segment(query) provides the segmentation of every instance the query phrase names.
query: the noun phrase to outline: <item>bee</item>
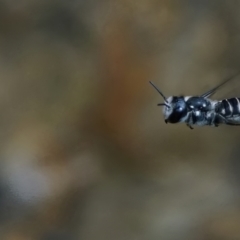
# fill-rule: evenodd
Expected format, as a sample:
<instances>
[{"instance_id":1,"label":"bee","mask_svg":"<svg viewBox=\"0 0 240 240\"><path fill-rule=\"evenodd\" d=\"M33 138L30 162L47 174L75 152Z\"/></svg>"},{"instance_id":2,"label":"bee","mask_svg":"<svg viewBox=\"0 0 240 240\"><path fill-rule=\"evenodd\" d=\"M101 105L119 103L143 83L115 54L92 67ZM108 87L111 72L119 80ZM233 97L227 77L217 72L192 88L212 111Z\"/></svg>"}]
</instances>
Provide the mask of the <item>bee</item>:
<instances>
[{"instance_id":1,"label":"bee","mask_svg":"<svg viewBox=\"0 0 240 240\"><path fill-rule=\"evenodd\" d=\"M240 98L232 98L221 100L211 100L209 97L216 93L219 88L228 82L236 77L240 73L237 73L220 84L212 89L206 92L199 96L171 96L166 98L164 94L150 81L150 83L158 92L162 97L164 99L164 103L159 103L158 106L163 106L163 114L165 123L170 123L174 124L179 123L185 123L191 130L193 125L204 126L210 126L217 127L221 124L225 124L229 125L238 126L240 125Z\"/></svg>"}]
</instances>

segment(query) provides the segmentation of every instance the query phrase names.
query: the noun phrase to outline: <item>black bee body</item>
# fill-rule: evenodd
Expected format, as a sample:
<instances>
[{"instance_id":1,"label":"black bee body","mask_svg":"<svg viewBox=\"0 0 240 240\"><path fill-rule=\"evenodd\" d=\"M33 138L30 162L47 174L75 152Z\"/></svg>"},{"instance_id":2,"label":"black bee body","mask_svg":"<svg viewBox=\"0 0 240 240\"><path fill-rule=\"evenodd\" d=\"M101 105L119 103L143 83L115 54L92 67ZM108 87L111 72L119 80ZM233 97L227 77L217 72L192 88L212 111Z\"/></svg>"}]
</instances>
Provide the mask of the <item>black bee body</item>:
<instances>
[{"instance_id":1,"label":"black bee body","mask_svg":"<svg viewBox=\"0 0 240 240\"><path fill-rule=\"evenodd\" d=\"M214 125L213 116L214 118L214 108L215 102L212 101L208 99L201 97L170 97L166 100L170 103L170 107L164 106L163 111L163 113L165 117L165 122L168 123L178 123L182 122L186 123L191 129L191 125L197 125L201 126L208 125Z\"/></svg>"},{"instance_id":2,"label":"black bee body","mask_svg":"<svg viewBox=\"0 0 240 240\"><path fill-rule=\"evenodd\" d=\"M218 101L215 107L215 112L220 116L221 116L220 122L222 122L229 125L240 125L240 98L231 98L229 99L225 99L221 101Z\"/></svg>"},{"instance_id":3,"label":"black bee body","mask_svg":"<svg viewBox=\"0 0 240 240\"><path fill-rule=\"evenodd\" d=\"M151 82L150 82L156 90L160 93L164 100L164 103L157 104L160 106L163 106L163 112L164 118L166 123L186 123L188 127L192 129L192 125L205 126L205 125L217 127L219 124L236 125L240 125L240 98L234 98L226 99L219 101L212 100L208 98L210 96L214 94L218 88L232 79L232 77L222 83L218 86L200 96L185 96L176 97L178 96L173 96L166 98L158 88Z\"/></svg>"},{"instance_id":4,"label":"black bee body","mask_svg":"<svg viewBox=\"0 0 240 240\"><path fill-rule=\"evenodd\" d=\"M212 112L214 103L210 100L202 97L189 97L189 98L186 102L188 107L189 113L189 119L188 124L189 126L197 124L196 125L204 126L202 125L210 125L211 123L211 114L208 114Z\"/></svg>"}]
</instances>

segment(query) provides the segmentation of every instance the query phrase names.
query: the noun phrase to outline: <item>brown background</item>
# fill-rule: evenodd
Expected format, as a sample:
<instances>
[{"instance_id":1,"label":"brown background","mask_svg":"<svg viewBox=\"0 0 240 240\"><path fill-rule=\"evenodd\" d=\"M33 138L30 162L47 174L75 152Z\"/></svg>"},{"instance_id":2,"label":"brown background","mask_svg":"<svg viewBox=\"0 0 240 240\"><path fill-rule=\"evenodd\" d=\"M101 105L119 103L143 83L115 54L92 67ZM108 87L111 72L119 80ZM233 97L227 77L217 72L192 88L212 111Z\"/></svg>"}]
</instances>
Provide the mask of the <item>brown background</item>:
<instances>
[{"instance_id":1,"label":"brown background","mask_svg":"<svg viewBox=\"0 0 240 240\"><path fill-rule=\"evenodd\" d=\"M217 128L206 127L190 130L184 125L165 125L160 108L155 105L163 100L147 81L152 80L167 95L194 95L203 93L240 69L240 1L206 0L199 1L193 0L88 0L57 1L51 0L31 1L1 0L0 5L0 200L0 239L7 240L185 240L240 240L240 128L224 126ZM218 92L217 99L240 95L240 77Z\"/></svg>"}]
</instances>

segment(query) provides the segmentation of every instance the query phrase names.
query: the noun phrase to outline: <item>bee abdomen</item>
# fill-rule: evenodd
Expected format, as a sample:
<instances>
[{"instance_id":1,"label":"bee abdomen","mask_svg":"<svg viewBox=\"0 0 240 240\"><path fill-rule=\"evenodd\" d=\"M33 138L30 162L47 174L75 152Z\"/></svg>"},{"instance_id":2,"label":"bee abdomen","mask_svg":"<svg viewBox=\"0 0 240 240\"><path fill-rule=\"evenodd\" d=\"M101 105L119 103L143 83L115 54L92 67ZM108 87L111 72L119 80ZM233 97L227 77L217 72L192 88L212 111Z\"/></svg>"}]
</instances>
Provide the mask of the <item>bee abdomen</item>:
<instances>
[{"instance_id":1,"label":"bee abdomen","mask_svg":"<svg viewBox=\"0 0 240 240\"><path fill-rule=\"evenodd\" d=\"M229 117L233 116L240 115L240 99L238 98L232 98L228 99L225 99L220 102L219 103L217 108L217 112L221 114L221 115L225 117Z\"/></svg>"}]
</instances>

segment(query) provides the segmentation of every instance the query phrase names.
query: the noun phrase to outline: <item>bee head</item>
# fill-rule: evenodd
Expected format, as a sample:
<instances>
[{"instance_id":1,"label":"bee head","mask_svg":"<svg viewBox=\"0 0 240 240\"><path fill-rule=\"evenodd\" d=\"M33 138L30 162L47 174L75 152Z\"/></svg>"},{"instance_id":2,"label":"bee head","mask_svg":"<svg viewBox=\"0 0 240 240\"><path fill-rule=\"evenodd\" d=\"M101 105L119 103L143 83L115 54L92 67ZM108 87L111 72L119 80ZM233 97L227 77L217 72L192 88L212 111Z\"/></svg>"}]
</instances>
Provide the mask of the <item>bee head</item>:
<instances>
[{"instance_id":1,"label":"bee head","mask_svg":"<svg viewBox=\"0 0 240 240\"><path fill-rule=\"evenodd\" d=\"M163 112L164 118L166 123L174 123L181 122L182 118L186 116L187 114L187 107L184 97L177 97L173 96L173 97L166 98L162 92L150 81L150 83L158 92L162 97L164 99L164 103L159 103L158 106L163 106Z\"/></svg>"},{"instance_id":2,"label":"bee head","mask_svg":"<svg viewBox=\"0 0 240 240\"><path fill-rule=\"evenodd\" d=\"M175 96L167 98L168 105L164 105L163 109L163 113L164 117L166 123L176 123L181 122L181 121L187 114L187 107L184 97L178 97Z\"/></svg>"}]
</instances>

